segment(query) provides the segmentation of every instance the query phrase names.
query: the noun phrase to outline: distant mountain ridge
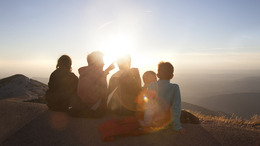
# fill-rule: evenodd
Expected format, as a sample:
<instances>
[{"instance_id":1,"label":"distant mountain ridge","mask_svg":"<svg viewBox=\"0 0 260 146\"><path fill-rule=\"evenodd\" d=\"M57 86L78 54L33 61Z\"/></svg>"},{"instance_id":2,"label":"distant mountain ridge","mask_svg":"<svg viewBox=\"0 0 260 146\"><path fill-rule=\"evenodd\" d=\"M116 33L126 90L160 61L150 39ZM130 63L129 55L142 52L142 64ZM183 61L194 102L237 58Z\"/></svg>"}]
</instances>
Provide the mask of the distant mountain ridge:
<instances>
[{"instance_id":1,"label":"distant mountain ridge","mask_svg":"<svg viewBox=\"0 0 260 146\"><path fill-rule=\"evenodd\" d=\"M32 77L31 79L38 81L47 85L49 81L49 78L45 77Z\"/></svg>"},{"instance_id":2,"label":"distant mountain ridge","mask_svg":"<svg viewBox=\"0 0 260 146\"><path fill-rule=\"evenodd\" d=\"M201 106L185 102L183 102L181 103L182 109L187 110L191 110L191 111L200 113L204 115L219 116L224 116L229 117L232 115L223 112L221 111L216 111L210 110Z\"/></svg>"},{"instance_id":3,"label":"distant mountain ridge","mask_svg":"<svg viewBox=\"0 0 260 146\"><path fill-rule=\"evenodd\" d=\"M182 99L191 103L199 102L199 99L202 99L214 96L222 95L223 94L244 93L260 93L260 75L254 75L226 74L215 75L205 74L197 75L188 74L184 74L174 78L174 82L178 83L180 87L182 94Z\"/></svg>"},{"instance_id":4,"label":"distant mountain ridge","mask_svg":"<svg viewBox=\"0 0 260 146\"><path fill-rule=\"evenodd\" d=\"M47 85L35 80L29 78L21 74L17 74L12 76L11 76L0 80L0 99L13 98L22 97L26 99L35 99L39 97L44 96L46 91L47 91L48 87Z\"/></svg>"},{"instance_id":5,"label":"distant mountain ridge","mask_svg":"<svg viewBox=\"0 0 260 146\"><path fill-rule=\"evenodd\" d=\"M250 117L254 115L255 114L260 115L260 105L259 107L260 99L260 93L234 93L232 94L227 94L219 95L201 99L200 101L195 104L197 104L206 108L213 110L218 110L223 111L227 113L233 113L239 116L246 117Z\"/></svg>"}]
</instances>

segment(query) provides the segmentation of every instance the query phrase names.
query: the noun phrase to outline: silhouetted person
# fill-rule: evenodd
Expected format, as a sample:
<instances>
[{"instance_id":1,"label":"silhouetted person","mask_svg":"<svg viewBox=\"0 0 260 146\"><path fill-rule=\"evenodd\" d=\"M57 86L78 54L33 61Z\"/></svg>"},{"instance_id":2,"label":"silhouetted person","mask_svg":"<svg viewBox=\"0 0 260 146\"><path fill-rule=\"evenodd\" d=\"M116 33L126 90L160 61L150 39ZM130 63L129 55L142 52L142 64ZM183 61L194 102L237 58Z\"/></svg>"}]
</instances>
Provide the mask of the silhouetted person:
<instances>
[{"instance_id":1,"label":"silhouetted person","mask_svg":"<svg viewBox=\"0 0 260 146\"><path fill-rule=\"evenodd\" d=\"M147 89L149 84L153 82L156 82L157 81L156 74L154 71L146 71L143 75L142 77L144 84L143 88L142 86L142 91L139 95L136 101L137 101L137 106L136 117L139 119L143 119L144 115L144 109L145 101L144 97L148 95L146 95L147 93Z\"/></svg>"},{"instance_id":2,"label":"silhouetted person","mask_svg":"<svg viewBox=\"0 0 260 146\"><path fill-rule=\"evenodd\" d=\"M127 56L121 57L118 59L117 60L117 65L119 69L119 71L118 71L112 75L109 81L109 83L108 92L111 93L117 86L118 88L119 82L119 78L122 74L123 73L131 69L130 66L131 68L131 57L129 55L125 55ZM134 69L132 70L137 70L139 73L138 69Z\"/></svg>"},{"instance_id":3,"label":"silhouetted person","mask_svg":"<svg viewBox=\"0 0 260 146\"><path fill-rule=\"evenodd\" d=\"M110 70L114 69L114 65L112 63L104 72L103 69L104 64L103 57L103 53L98 51L95 51L88 55L87 58L88 66L86 66L79 68L79 74L78 91L77 89L78 97L74 100L72 102L72 108L70 113L74 116L83 117L98 117L105 113L106 111L106 106L105 104L107 96L107 83L106 78Z\"/></svg>"},{"instance_id":4,"label":"silhouetted person","mask_svg":"<svg viewBox=\"0 0 260 146\"><path fill-rule=\"evenodd\" d=\"M112 76L109 81L109 85L108 89L109 93L107 104L110 111L123 115L134 114L136 110L136 106L137 104L135 100L141 90L141 81L139 71L137 68L131 68L131 59L129 55L125 55L127 56L122 57L117 60L117 64L119 68L119 71L112 75Z\"/></svg>"},{"instance_id":5,"label":"silhouetted person","mask_svg":"<svg viewBox=\"0 0 260 146\"><path fill-rule=\"evenodd\" d=\"M147 89L148 85L152 82L156 82L157 81L156 74L154 71L147 71L143 74L142 78L144 83L144 86L142 88L143 90Z\"/></svg>"},{"instance_id":6,"label":"silhouetted person","mask_svg":"<svg viewBox=\"0 0 260 146\"><path fill-rule=\"evenodd\" d=\"M49 89L46 93L46 97L47 105L51 110L58 111L64 111L64 112L68 111L68 109L70 105L70 101L72 97L76 95L78 80L77 76L73 73L70 71L72 71L71 64L72 66L72 61L70 57L66 55L62 55L58 60L57 62L56 69L50 76L48 84Z\"/></svg>"},{"instance_id":7,"label":"silhouetted person","mask_svg":"<svg viewBox=\"0 0 260 146\"><path fill-rule=\"evenodd\" d=\"M181 125L180 121L181 111L181 97L179 87L177 84L173 84L169 82L173 78L174 74L173 75L174 69L171 63L167 62L160 62L158 65L158 73L157 75L159 79L157 82L153 82L149 84L147 97L144 97L146 101L145 106L144 120L140 122L143 127L158 127L163 126L169 122L170 121L171 121L173 128L173 130L178 131L182 134L184 132Z\"/></svg>"}]
</instances>

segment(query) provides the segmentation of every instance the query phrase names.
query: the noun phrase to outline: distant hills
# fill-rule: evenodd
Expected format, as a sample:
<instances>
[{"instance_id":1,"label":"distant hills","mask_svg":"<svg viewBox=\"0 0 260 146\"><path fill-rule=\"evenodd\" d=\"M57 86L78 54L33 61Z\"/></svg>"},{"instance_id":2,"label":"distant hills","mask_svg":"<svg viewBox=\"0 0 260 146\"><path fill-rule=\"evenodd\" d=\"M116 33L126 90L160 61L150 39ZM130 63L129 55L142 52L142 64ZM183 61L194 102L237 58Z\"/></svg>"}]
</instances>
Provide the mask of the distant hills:
<instances>
[{"instance_id":1,"label":"distant hills","mask_svg":"<svg viewBox=\"0 0 260 146\"><path fill-rule=\"evenodd\" d=\"M252 74L235 73L231 74L181 74L174 79L173 78L173 82L179 83L182 96L182 100L186 102L198 105L214 111L221 111L230 114L234 113L239 116L246 117L250 117L255 114L260 115L260 105L259 107L260 99L260 75L258 70L258 73Z\"/></svg>"},{"instance_id":2,"label":"distant hills","mask_svg":"<svg viewBox=\"0 0 260 146\"><path fill-rule=\"evenodd\" d=\"M259 75L251 75L229 74L181 74L173 78L173 82L178 83L180 86L181 91L182 95L182 99L189 102L198 101L198 99L200 99L214 96L226 94L241 93L260 93L260 72Z\"/></svg>"},{"instance_id":3,"label":"distant hills","mask_svg":"<svg viewBox=\"0 0 260 146\"><path fill-rule=\"evenodd\" d=\"M223 111L230 114L234 113L235 114L239 116L246 117L250 117L256 114L260 115L260 93L234 93L232 94L224 94L210 97L201 99L197 102L197 104L206 108L213 110L219 111Z\"/></svg>"},{"instance_id":4,"label":"distant hills","mask_svg":"<svg viewBox=\"0 0 260 146\"><path fill-rule=\"evenodd\" d=\"M47 85L49 81L49 78L41 77L32 77L33 80L36 80L43 83Z\"/></svg>"},{"instance_id":5,"label":"distant hills","mask_svg":"<svg viewBox=\"0 0 260 146\"><path fill-rule=\"evenodd\" d=\"M16 75L11 76L0 80L0 99L13 98L19 98L27 100L32 99L36 99L36 98L44 96L46 91L47 91L48 87L47 85L35 80L29 78L25 76L20 74L16 74Z\"/></svg>"}]
</instances>

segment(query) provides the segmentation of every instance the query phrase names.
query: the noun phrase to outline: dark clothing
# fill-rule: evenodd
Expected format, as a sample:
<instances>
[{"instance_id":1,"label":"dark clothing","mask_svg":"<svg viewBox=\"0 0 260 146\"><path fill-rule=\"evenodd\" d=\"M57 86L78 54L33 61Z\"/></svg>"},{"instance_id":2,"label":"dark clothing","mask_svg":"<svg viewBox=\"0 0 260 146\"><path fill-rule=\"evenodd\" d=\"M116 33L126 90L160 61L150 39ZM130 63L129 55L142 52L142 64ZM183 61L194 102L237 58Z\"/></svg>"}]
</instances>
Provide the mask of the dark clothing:
<instances>
[{"instance_id":1,"label":"dark clothing","mask_svg":"<svg viewBox=\"0 0 260 146\"><path fill-rule=\"evenodd\" d=\"M73 73L69 70L60 68L57 68L50 76L48 86L49 86L49 90L46 93L46 99L48 107L52 110L59 111L68 111L68 109L70 105L70 101L72 97L76 95L78 81L78 77Z\"/></svg>"},{"instance_id":2,"label":"dark clothing","mask_svg":"<svg viewBox=\"0 0 260 146\"><path fill-rule=\"evenodd\" d=\"M69 113L72 117L89 118L98 118L105 114L105 110L104 106L101 106L99 107L95 110L93 110L84 103L79 96L75 96L75 98L73 98L71 104L72 106L70 110L69 109Z\"/></svg>"},{"instance_id":3,"label":"dark clothing","mask_svg":"<svg viewBox=\"0 0 260 146\"><path fill-rule=\"evenodd\" d=\"M109 93L108 102L107 100L109 110L116 113L123 115L134 115L137 107L137 103L136 100L138 96L141 91L141 81L139 73L139 70L136 68L130 68L132 69L123 71L121 70L114 74L111 78L109 82Z\"/></svg>"},{"instance_id":4,"label":"dark clothing","mask_svg":"<svg viewBox=\"0 0 260 146\"><path fill-rule=\"evenodd\" d=\"M143 88L142 86L142 91L146 90L147 89L149 84L144 84Z\"/></svg>"},{"instance_id":5,"label":"dark clothing","mask_svg":"<svg viewBox=\"0 0 260 146\"><path fill-rule=\"evenodd\" d=\"M78 96L72 103L71 115L73 116L82 117L97 117L101 115L101 114L105 112L105 104L107 96L107 83L106 81L107 73L102 70L104 69L94 66L88 66L84 67L80 67L79 71L80 76L79 79L77 92Z\"/></svg>"}]
</instances>

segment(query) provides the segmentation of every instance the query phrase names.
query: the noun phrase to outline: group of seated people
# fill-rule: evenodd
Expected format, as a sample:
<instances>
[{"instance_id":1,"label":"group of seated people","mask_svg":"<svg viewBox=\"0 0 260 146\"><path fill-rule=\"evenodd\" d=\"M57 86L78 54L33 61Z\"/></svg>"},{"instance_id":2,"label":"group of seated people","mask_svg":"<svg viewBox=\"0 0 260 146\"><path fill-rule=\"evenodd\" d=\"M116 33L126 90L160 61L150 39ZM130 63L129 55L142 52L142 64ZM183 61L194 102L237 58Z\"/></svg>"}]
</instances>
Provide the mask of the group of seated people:
<instances>
[{"instance_id":1,"label":"group of seated people","mask_svg":"<svg viewBox=\"0 0 260 146\"><path fill-rule=\"evenodd\" d=\"M57 62L56 69L50 76L48 85L49 89L46 93L46 98L47 104L50 110L68 112L72 117L97 118L109 113L115 113L123 116L130 115L134 116L139 120L140 126L145 127L154 126L163 121L171 121L174 130L182 133L183 129L180 123L181 107L181 99L179 85L170 83L170 80L174 77L173 73L174 69L171 63L167 62L160 62L158 65L158 73L151 71L145 72L142 77L145 85L141 88L141 80L138 68L131 68L131 59L129 55L117 59L117 64L119 71L112 75L107 86L107 76L111 70L115 68L113 63L105 71L104 68L103 53L98 51L94 51L87 56L87 60L88 66L85 66L78 69L79 73L79 79L72 71L72 61L70 57L66 55L62 55ZM156 75L160 79L157 81Z\"/></svg>"}]
</instances>

